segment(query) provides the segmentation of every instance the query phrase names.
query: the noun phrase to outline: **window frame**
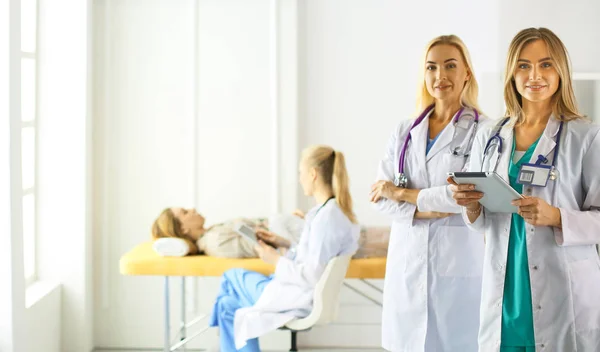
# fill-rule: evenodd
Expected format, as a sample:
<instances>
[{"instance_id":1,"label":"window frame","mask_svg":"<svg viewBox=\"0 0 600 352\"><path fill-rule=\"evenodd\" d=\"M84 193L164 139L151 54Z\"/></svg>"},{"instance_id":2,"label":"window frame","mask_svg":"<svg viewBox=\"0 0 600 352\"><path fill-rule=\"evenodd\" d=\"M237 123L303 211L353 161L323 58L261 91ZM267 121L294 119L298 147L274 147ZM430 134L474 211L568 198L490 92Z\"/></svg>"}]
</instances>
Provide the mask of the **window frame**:
<instances>
[{"instance_id":1,"label":"window frame","mask_svg":"<svg viewBox=\"0 0 600 352\"><path fill-rule=\"evenodd\" d=\"M25 244L25 233L23 232L23 254L24 268L29 267L33 268L31 272L24 271L26 285L29 286L38 280L38 222L38 194L37 190L38 180L38 159L39 155L38 150L39 130L38 126L39 116L39 44L39 0L33 0L35 7L34 20L29 23L35 23L35 28L34 51L23 51L23 31L21 31L20 62L22 68L24 60L33 60L34 64L34 70L33 93L35 96L33 100L34 104L33 116L32 120L26 121L23 120L23 113L21 108L21 126L20 130L21 134L21 164L25 163L22 145L22 137L24 130L30 128L34 131L33 147L34 154L33 167L33 186L26 188L21 187L21 198L22 204L25 204L25 198L32 195L34 204L33 211L33 242L32 247L33 253L29 253L29 258L32 258L32 262L25 264L25 251L29 249ZM21 206L21 219L23 231L27 228L24 223L25 215L23 206ZM21 73L20 87L22 93L23 78ZM21 105L22 107L23 96L21 96ZM21 182L24 176L22 172ZM23 11L23 5L20 10Z\"/></svg>"}]
</instances>

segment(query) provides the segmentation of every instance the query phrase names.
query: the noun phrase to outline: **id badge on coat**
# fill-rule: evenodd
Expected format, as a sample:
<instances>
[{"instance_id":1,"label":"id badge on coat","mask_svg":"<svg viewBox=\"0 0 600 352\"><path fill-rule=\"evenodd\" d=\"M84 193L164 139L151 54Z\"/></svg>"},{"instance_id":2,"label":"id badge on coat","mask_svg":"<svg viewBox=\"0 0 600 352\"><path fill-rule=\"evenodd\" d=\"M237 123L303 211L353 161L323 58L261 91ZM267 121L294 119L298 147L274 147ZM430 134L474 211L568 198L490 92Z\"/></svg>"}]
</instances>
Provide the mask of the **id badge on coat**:
<instances>
[{"instance_id":1,"label":"id badge on coat","mask_svg":"<svg viewBox=\"0 0 600 352\"><path fill-rule=\"evenodd\" d=\"M519 184L546 187L548 181L554 173L553 172L553 166L527 163L521 166L518 176L517 181Z\"/></svg>"}]
</instances>

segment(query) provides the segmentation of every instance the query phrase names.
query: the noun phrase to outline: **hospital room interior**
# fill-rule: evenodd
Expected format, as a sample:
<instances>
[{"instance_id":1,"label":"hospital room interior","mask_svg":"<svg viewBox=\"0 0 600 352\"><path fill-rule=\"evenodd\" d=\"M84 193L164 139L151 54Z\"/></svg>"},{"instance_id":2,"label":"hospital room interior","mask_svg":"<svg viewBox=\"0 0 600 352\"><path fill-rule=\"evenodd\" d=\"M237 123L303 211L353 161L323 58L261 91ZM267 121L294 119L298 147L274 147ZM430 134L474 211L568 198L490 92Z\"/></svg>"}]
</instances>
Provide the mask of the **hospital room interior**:
<instances>
[{"instance_id":1,"label":"hospital room interior","mask_svg":"<svg viewBox=\"0 0 600 352\"><path fill-rule=\"evenodd\" d=\"M600 2L593 0L487 0L428 1L354 0L7 0L0 5L1 64L1 117L0 222L4 231L0 238L0 352L185 351L237 351L223 348L224 328L214 327L220 295L225 291L226 271L251 270L273 285L289 252L303 250L301 237L325 223L316 220L333 206L343 216L354 241L347 251L334 253L321 263L310 290L310 309L259 335L260 351L419 351L382 343L382 334L394 340L396 331L381 329L386 307L383 297L394 279L385 274L410 259L391 259L392 223L398 220L378 208L372 198L380 164L389 151L388 140L399 124L422 113L415 110L419 80L423 80L424 50L433 37L455 34L470 52L471 72L479 85L478 113L495 122L505 116L505 63L511 39L524 28L546 27L559 37L569 52L573 90L581 114L593 124L600 123ZM352 208L346 211L335 166L332 181L307 164L313 146L325 146L330 156L345 165ZM166 234L162 216L191 216L201 220L201 236ZM289 244L283 252L264 244L268 233L276 233ZM322 199L317 182L328 182L330 194ZM424 282L413 281L406 290L421 290ZM404 295L390 295L386 300L402 300ZM207 232L221 236L210 241ZM551 351L575 352L558 348Z\"/></svg>"}]
</instances>

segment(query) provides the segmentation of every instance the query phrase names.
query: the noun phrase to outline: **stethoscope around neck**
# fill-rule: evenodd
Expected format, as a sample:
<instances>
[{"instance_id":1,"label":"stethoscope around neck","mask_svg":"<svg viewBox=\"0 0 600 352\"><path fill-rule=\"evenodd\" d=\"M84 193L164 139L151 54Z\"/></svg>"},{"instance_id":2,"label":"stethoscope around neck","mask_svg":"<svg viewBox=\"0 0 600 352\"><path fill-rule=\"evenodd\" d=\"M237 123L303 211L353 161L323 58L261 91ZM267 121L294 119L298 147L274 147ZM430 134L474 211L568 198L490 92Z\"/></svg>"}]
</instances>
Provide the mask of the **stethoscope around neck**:
<instances>
[{"instance_id":1,"label":"stethoscope around neck","mask_svg":"<svg viewBox=\"0 0 600 352\"><path fill-rule=\"evenodd\" d=\"M408 178L405 173L405 163L406 155L409 143L412 138L410 132L423 121L428 114L435 108L435 104L428 106L415 121L411 127L405 140L401 151L399 160L398 173L394 179L394 183L397 187L406 188L408 184ZM477 110L473 108L474 114L474 122L475 124L470 136L469 141L465 150L461 155L466 158L469 156L469 147L471 144L475 135L479 121L479 114ZM456 127L461 117L465 107L461 107L453 119L452 122L455 128L455 134L456 132ZM451 150L452 154L456 156L460 156L458 147ZM454 141L455 137L454 135L452 139Z\"/></svg>"},{"instance_id":2,"label":"stethoscope around neck","mask_svg":"<svg viewBox=\"0 0 600 352\"><path fill-rule=\"evenodd\" d=\"M503 139L500 135L502 128L510 121L510 117L507 117L496 126L495 132L488 140L485 146L480 171L482 171L485 164L485 160L488 154L495 144L497 147L497 157L493 169L487 171L496 171L498 165L504 150L504 146ZM560 139L564 124L564 117L561 116L562 122L561 120L556 139L556 146L554 150L553 158L551 166L551 178L556 179L555 166L558 154ZM548 162L547 158L543 155L538 155L537 161L535 163L537 166Z\"/></svg>"}]
</instances>

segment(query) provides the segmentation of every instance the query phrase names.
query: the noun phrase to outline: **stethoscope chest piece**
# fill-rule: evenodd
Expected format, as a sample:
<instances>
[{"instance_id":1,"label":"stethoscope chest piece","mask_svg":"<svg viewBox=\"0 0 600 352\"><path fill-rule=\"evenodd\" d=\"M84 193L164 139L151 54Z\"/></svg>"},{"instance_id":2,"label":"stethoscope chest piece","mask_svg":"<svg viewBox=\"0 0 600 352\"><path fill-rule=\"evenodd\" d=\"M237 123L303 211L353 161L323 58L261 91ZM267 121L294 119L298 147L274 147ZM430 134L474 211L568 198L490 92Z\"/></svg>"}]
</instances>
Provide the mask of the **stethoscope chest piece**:
<instances>
[{"instance_id":1,"label":"stethoscope chest piece","mask_svg":"<svg viewBox=\"0 0 600 352\"><path fill-rule=\"evenodd\" d=\"M405 188L406 188L408 184L408 180L407 176L403 173L399 173L395 176L394 180L394 184L396 187Z\"/></svg>"}]
</instances>

